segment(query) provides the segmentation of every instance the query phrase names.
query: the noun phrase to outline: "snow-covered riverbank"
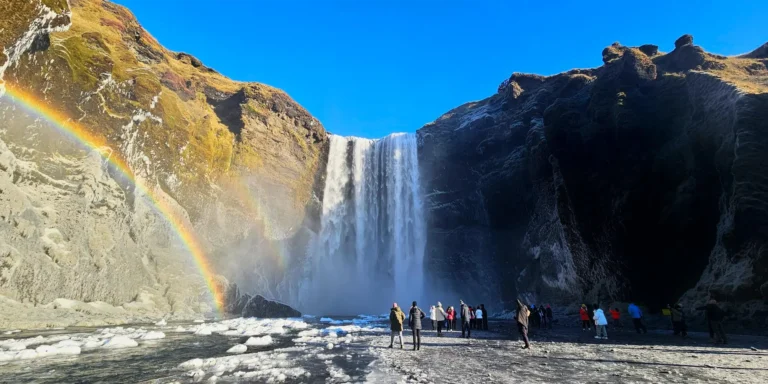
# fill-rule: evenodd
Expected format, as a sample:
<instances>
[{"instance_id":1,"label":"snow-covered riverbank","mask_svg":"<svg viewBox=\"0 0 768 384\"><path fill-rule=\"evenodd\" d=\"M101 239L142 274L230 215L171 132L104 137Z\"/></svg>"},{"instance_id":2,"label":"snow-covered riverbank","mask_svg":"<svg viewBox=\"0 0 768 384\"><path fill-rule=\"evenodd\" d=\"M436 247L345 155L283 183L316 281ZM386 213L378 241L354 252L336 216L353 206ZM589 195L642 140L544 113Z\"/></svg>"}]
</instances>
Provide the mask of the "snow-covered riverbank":
<instances>
[{"instance_id":1,"label":"snow-covered riverbank","mask_svg":"<svg viewBox=\"0 0 768 384\"><path fill-rule=\"evenodd\" d=\"M473 332L473 339L462 339L459 332L447 332L439 339L432 330L424 330L421 351L412 351L411 334L405 331L405 350L388 348L389 334L385 316L360 316L355 318L233 319L209 322L159 323L127 327L58 329L39 332L6 330L0 333L0 382L62 383L67 382L226 382L344 383L349 382L401 383L481 382L498 383L573 382L701 382L768 383L768 340L764 337L733 336L727 347L709 345L707 335L696 334L685 341L662 331L639 335L630 330L609 330L610 340L594 340L592 333L571 327L532 332L533 350L521 350L510 321L498 321L491 324L497 332Z\"/></svg>"}]
</instances>

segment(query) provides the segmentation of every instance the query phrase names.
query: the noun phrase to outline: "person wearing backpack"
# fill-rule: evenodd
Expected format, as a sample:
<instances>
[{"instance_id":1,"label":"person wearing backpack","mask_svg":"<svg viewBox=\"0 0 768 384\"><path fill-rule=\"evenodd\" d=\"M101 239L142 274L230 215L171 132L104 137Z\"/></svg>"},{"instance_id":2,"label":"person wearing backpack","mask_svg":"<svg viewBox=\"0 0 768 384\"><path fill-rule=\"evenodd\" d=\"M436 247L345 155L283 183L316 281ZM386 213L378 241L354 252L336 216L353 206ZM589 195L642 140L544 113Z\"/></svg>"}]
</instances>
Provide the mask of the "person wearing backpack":
<instances>
[{"instance_id":1,"label":"person wearing backpack","mask_svg":"<svg viewBox=\"0 0 768 384\"><path fill-rule=\"evenodd\" d=\"M420 350L420 346L422 325L422 319L426 316L424 312L417 306L417 302L413 300L409 313L409 324L412 330L413 338L413 350Z\"/></svg>"}]
</instances>

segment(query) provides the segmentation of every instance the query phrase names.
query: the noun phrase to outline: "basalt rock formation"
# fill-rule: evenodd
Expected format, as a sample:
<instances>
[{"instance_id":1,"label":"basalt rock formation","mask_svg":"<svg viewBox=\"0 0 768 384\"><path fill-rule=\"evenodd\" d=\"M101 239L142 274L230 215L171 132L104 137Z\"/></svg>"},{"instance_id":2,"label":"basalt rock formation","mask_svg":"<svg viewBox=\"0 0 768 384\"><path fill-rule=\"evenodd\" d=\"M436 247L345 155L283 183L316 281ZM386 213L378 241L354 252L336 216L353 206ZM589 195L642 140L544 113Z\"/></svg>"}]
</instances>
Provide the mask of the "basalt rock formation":
<instances>
[{"instance_id":1,"label":"basalt rock formation","mask_svg":"<svg viewBox=\"0 0 768 384\"><path fill-rule=\"evenodd\" d=\"M512 306L516 295L536 303L550 302L562 305L585 302L634 300L654 308L680 300L689 309L711 297L725 303L731 317L746 327L768 325L768 184L765 174L768 163L768 75L765 46L737 58L707 53L687 34L676 41L673 52L660 53L657 46L626 47L616 43L603 51L603 67L575 70L548 77L516 73L500 85L497 95L461 106L420 129L420 161L429 211L428 258L441 281L478 282L472 288Z\"/></svg>"},{"instance_id":2,"label":"basalt rock formation","mask_svg":"<svg viewBox=\"0 0 768 384\"><path fill-rule=\"evenodd\" d=\"M231 81L188 54L171 52L160 45L124 7L103 0L11 0L0 3L0 85L6 95L0 98L0 296L15 308L37 306L61 298L125 307L129 303L148 312L181 313L206 312L212 309L203 277L172 227L155 206L164 205L193 230L221 288L237 281L243 289L279 299L292 293L289 275L300 260L286 260L286 255L301 255L311 230L316 230L321 192L327 136L321 124L282 91L262 84ZM75 141L36 112L26 110L12 97L22 91L66 124L81 126L87 137ZM133 187L133 183L106 160L113 156L124 160L131 177L140 180L152 193L154 201ZM0 328L17 321L0 308ZM78 141L99 142L97 149Z\"/></svg>"}]
</instances>

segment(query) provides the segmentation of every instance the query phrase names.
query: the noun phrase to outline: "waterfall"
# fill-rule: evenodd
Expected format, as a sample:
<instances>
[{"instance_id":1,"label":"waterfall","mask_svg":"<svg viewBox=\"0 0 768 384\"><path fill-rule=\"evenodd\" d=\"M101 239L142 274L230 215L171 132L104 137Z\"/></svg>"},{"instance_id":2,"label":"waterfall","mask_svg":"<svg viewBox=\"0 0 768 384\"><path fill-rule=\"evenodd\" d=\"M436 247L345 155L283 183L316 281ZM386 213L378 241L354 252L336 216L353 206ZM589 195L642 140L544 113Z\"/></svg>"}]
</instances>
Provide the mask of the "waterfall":
<instances>
[{"instance_id":1,"label":"waterfall","mask_svg":"<svg viewBox=\"0 0 768 384\"><path fill-rule=\"evenodd\" d=\"M322 208L321 229L309 251L300 297L302 310L318 314L352 315L362 313L381 313L386 311L393 301L401 302L406 309L410 302L421 298L425 282L423 264L426 235L417 156L416 134L394 134L379 140L331 136Z\"/></svg>"}]
</instances>

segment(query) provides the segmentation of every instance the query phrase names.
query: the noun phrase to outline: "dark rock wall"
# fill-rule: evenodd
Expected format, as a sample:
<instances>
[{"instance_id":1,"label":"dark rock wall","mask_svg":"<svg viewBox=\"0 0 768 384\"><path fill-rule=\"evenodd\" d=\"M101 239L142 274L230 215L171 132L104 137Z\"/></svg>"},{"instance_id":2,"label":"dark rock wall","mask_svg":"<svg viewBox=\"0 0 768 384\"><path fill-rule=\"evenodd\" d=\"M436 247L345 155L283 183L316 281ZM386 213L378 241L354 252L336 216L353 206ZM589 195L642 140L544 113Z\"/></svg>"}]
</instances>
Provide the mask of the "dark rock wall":
<instances>
[{"instance_id":1,"label":"dark rock wall","mask_svg":"<svg viewBox=\"0 0 768 384\"><path fill-rule=\"evenodd\" d=\"M419 130L422 173L429 215L428 257L439 279L471 285L477 276L485 280L481 288L485 297L498 297L509 307L518 295L534 303L635 300L654 308L680 300L692 306L712 296L727 303L732 317L764 319L768 292L765 245L768 240L766 153L768 122L766 70L750 72L763 62L712 55L692 43L692 36L677 41L675 50L665 55L649 44L638 49L615 44L603 51L604 66L589 70L576 70L549 77L515 74L501 85L497 95L456 108Z\"/></svg>"}]
</instances>

